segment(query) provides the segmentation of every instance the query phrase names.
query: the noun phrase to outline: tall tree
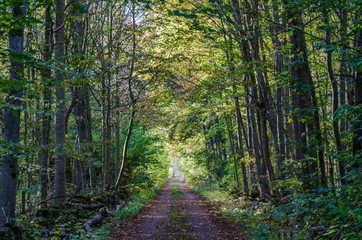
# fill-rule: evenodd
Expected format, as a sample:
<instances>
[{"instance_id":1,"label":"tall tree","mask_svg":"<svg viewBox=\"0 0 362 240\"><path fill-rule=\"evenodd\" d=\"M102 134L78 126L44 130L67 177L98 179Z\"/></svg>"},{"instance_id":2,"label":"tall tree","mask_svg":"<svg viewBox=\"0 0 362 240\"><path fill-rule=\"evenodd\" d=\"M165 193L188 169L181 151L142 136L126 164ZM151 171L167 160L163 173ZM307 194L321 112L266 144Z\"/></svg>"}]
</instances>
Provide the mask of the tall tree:
<instances>
[{"instance_id":1,"label":"tall tree","mask_svg":"<svg viewBox=\"0 0 362 240\"><path fill-rule=\"evenodd\" d=\"M0 227L11 218L15 217L16 196L17 190L18 168L19 147L20 133L20 111L22 103L21 99L22 95L22 85L24 74L23 52L24 48L24 26L15 24L9 31L10 66L9 72L10 84L12 87L8 93L7 102L8 107L4 108L4 131L3 135L7 146L7 153L2 156L0 191ZM25 10L22 1L14 1L12 12L13 19L17 21L24 16Z\"/></svg>"},{"instance_id":2,"label":"tall tree","mask_svg":"<svg viewBox=\"0 0 362 240\"><path fill-rule=\"evenodd\" d=\"M326 41L326 63L329 80L331 84L332 88L332 108L333 116L335 116L336 112L338 109L339 102L338 91L339 93L337 80L334 73L333 66L332 52L328 49L334 48L331 45L331 31L329 27L329 18L330 20L329 14L326 9L323 9L323 20L326 27L325 33ZM346 173L345 167L343 162L341 158L342 157L341 153L343 149L340 134L339 121L334 117L333 118L332 122L334 137L338 155L338 164L339 170L341 177L341 183L346 185L346 179L344 178ZM326 186L327 182L325 172L323 172L322 177L322 186ZM320 165L322 171L324 171L324 163Z\"/></svg>"},{"instance_id":3,"label":"tall tree","mask_svg":"<svg viewBox=\"0 0 362 240\"><path fill-rule=\"evenodd\" d=\"M57 64L57 68L55 72L56 88L56 105L55 128L55 142L56 146L55 159L55 178L54 203L60 204L65 201L66 189L66 159L64 146L65 144L65 96L64 73L64 63L63 65L64 57L64 22L65 4L65 0L55 0L55 27L54 31L55 41L55 57Z\"/></svg>"},{"instance_id":4,"label":"tall tree","mask_svg":"<svg viewBox=\"0 0 362 240\"><path fill-rule=\"evenodd\" d=\"M42 71L42 80L44 85L43 96L43 110L42 123L41 148L39 154L39 163L41 168L40 173L41 195L41 199L44 205L46 205L46 200L48 189L47 173L48 167L48 161L50 149L49 148L50 140L51 118L51 113L50 115L51 108L52 92L51 69L46 65ZM43 59L47 64L51 58L52 54L52 50L53 34L52 33L53 25L51 13L51 9L52 5L50 1L47 4L45 11L45 38L43 52Z\"/></svg>"},{"instance_id":5,"label":"tall tree","mask_svg":"<svg viewBox=\"0 0 362 240\"><path fill-rule=\"evenodd\" d=\"M73 92L73 100L74 104L73 111L75 119L79 141L79 147L82 153L84 153L85 158L79 159L76 160L76 185L79 190L85 190L87 185L86 180L86 165L88 159L89 177L89 184L92 189L94 178L93 155L93 149L92 145L93 139L92 132L91 109L89 95L89 83L87 77L83 72L86 66L84 62L85 58L87 43L88 15L81 12L79 9L85 9L87 5L82 1L74 3L73 10L75 18L76 18L73 24L74 28L73 27L74 34L72 35L73 39L73 54L80 57L75 58L75 62L79 64L73 63L73 65L77 66L77 75L81 77L76 80Z\"/></svg>"}]
</instances>

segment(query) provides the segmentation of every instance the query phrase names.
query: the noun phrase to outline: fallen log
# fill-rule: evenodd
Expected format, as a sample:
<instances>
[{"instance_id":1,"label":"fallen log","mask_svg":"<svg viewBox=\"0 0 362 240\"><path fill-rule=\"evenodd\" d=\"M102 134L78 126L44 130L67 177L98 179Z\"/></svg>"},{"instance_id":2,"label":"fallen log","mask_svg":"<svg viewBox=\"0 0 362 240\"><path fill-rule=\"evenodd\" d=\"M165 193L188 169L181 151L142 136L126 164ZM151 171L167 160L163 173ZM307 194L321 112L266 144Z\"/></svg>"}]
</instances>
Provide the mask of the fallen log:
<instances>
[{"instance_id":1,"label":"fallen log","mask_svg":"<svg viewBox=\"0 0 362 240\"><path fill-rule=\"evenodd\" d=\"M92 227L102 222L108 215L108 213L104 211L103 211L99 213L98 213L92 218L87 221L84 225L84 228L88 231L89 231L93 228Z\"/></svg>"},{"instance_id":2,"label":"fallen log","mask_svg":"<svg viewBox=\"0 0 362 240\"><path fill-rule=\"evenodd\" d=\"M74 203L70 203L71 205L81 207L85 209L94 209L103 207L103 204L99 203L100 204L90 204Z\"/></svg>"}]
</instances>

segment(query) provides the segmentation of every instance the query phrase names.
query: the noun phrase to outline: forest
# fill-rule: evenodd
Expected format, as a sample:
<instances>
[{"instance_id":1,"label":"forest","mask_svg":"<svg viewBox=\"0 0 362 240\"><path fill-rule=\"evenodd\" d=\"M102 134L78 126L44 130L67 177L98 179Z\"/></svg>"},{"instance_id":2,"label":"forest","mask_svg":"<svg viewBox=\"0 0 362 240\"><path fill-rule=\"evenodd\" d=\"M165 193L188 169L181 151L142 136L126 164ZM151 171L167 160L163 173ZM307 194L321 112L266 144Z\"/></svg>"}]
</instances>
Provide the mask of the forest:
<instances>
[{"instance_id":1,"label":"forest","mask_svg":"<svg viewBox=\"0 0 362 240\"><path fill-rule=\"evenodd\" d=\"M356 0L0 0L0 239L362 239L362 1ZM147 223L148 214L160 219ZM202 230L193 227L199 222ZM196 216L199 210L205 217Z\"/></svg>"}]
</instances>

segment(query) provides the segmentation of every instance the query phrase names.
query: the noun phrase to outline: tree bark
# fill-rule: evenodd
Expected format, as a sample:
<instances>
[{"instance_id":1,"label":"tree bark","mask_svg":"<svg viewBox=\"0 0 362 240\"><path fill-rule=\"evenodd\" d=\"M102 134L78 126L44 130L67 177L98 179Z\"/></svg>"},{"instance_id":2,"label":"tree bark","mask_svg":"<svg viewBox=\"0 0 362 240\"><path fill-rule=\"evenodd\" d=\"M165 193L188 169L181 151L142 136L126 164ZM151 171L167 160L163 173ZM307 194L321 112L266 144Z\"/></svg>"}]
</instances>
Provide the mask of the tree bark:
<instances>
[{"instance_id":1,"label":"tree bark","mask_svg":"<svg viewBox=\"0 0 362 240\"><path fill-rule=\"evenodd\" d=\"M239 180L237 163L234 149L234 145L233 138L234 140L233 134L230 128L230 124L231 125L227 116L225 112L224 114L225 122L226 122L227 132L227 136L229 141L230 147L230 157L232 158L234 166L234 178L236 185L238 188L240 187Z\"/></svg>"},{"instance_id":2,"label":"tree bark","mask_svg":"<svg viewBox=\"0 0 362 240\"><path fill-rule=\"evenodd\" d=\"M85 157L76 160L76 184L78 189L85 190L87 186L86 171L85 162L88 162L89 172L89 179L90 187L93 188L93 179L94 175L93 164L93 149L92 145L93 139L92 133L91 110L89 95L89 83L83 79L77 79L74 89L72 102L74 102L73 110L79 139L80 151L85 154ZM74 29L73 39L74 49L74 54L82 54L80 58L76 58L77 63L85 59L83 55L86 53L86 43L87 15L83 16L77 16L79 20L73 23ZM78 70L77 68L78 75L82 75L83 68L85 67L78 63ZM75 10L74 15L81 15L84 13Z\"/></svg>"},{"instance_id":3,"label":"tree bark","mask_svg":"<svg viewBox=\"0 0 362 240\"><path fill-rule=\"evenodd\" d=\"M120 168L115 186L115 190L117 190L119 187L121 182L122 176L123 176L127 160L127 157L128 147L132 132L134 119L136 110L134 106L132 106L132 108L130 118L127 135L124 143L122 159L122 163Z\"/></svg>"},{"instance_id":4,"label":"tree bark","mask_svg":"<svg viewBox=\"0 0 362 240\"><path fill-rule=\"evenodd\" d=\"M7 142L8 154L2 155L0 191L0 227L11 218L15 217L16 196L18 172L18 147L20 136L20 110L22 103L21 99L22 95L22 82L24 71L24 64L22 60L24 33L24 27L20 25L12 28L9 33L10 65L10 81L18 81L17 87L11 90L6 100L8 106L4 110L4 140ZM18 0L12 11L14 19L18 18L24 15L25 9L21 6L22 2Z\"/></svg>"},{"instance_id":5,"label":"tree bark","mask_svg":"<svg viewBox=\"0 0 362 240\"><path fill-rule=\"evenodd\" d=\"M279 150L277 158L278 167L281 178L284 179L284 173L283 169L285 158L285 153L286 155L284 140L285 142L285 137L283 120L284 120L282 104L283 104L282 99L282 88L281 83L277 83L275 91L276 109L276 115L277 127L276 125L277 132L278 150ZM272 39L274 45L275 51L274 57L275 59L275 79L279 80L279 75L283 72L283 64L281 52L281 43L279 35L280 35L280 29L279 25L280 19L277 5L273 3L273 18L275 23L276 23L273 27L274 32L274 36Z\"/></svg>"},{"instance_id":6,"label":"tree bark","mask_svg":"<svg viewBox=\"0 0 362 240\"><path fill-rule=\"evenodd\" d=\"M42 136L41 149L39 153L40 174L41 194L41 202L43 203L43 207L46 207L47 203L46 198L47 198L48 184L47 177L48 165L49 149L50 139L51 117L50 110L51 112L51 106L52 94L51 90L52 86L51 81L51 69L46 66L42 71L42 79L44 84L43 97L43 109L44 113L42 117ZM51 59L52 53L52 28L53 22L51 14L51 3L47 2L45 13L45 40L43 52L43 60L47 62Z\"/></svg>"},{"instance_id":7,"label":"tree bark","mask_svg":"<svg viewBox=\"0 0 362 240\"><path fill-rule=\"evenodd\" d=\"M240 157L242 174L243 179L244 191L246 195L249 195L249 188L247 175L245 159L244 158L244 154L242 136L242 118L240 110L240 105L238 97L234 94L236 94L236 88L235 84L233 84L234 98L235 111L236 115L237 133L238 145L238 149Z\"/></svg>"},{"instance_id":8,"label":"tree bark","mask_svg":"<svg viewBox=\"0 0 362 240\"><path fill-rule=\"evenodd\" d=\"M64 150L65 138L65 92L63 67L64 47L64 22L65 0L56 0L55 3L55 45L55 58L57 61L57 68L55 72L56 88L56 106L55 129L55 142L56 146L55 157L55 178L54 203L58 204L62 204L65 200L66 190L66 158Z\"/></svg>"}]
</instances>

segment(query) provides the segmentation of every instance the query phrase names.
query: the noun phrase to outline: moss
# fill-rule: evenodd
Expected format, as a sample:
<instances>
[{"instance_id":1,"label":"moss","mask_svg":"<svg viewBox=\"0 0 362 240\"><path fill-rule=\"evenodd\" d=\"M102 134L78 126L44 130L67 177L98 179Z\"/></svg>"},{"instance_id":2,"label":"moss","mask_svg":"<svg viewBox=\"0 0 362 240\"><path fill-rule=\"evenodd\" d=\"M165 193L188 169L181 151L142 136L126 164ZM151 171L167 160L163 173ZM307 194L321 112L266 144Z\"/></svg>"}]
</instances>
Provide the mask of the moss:
<instances>
[{"instance_id":1,"label":"moss","mask_svg":"<svg viewBox=\"0 0 362 240\"><path fill-rule=\"evenodd\" d=\"M37 217L50 218L57 218L60 214L62 210L63 209L58 209L53 207L51 208L43 208L38 210L36 214ZM56 204L55 206L57 206Z\"/></svg>"}]
</instances>

